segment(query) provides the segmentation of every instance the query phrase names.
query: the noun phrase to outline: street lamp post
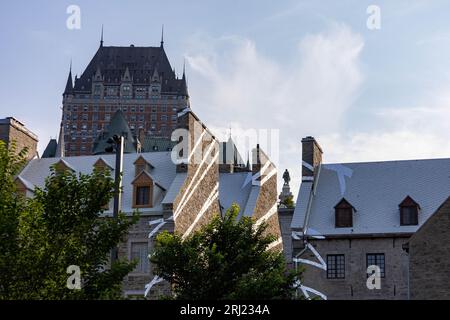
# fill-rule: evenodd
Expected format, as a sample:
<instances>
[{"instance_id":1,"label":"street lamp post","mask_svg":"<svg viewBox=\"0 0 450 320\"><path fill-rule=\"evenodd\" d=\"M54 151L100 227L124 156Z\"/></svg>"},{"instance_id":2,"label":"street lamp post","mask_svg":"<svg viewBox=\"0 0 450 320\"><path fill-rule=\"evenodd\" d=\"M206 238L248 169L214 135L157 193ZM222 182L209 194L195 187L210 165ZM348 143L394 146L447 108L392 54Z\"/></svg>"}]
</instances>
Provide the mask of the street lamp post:
<instances>
[{"instance_id":1,"label":"street lamp post","mask_svg":"<svg viewBox=\"0 0 450 320\"><path fill-rule=\"evenodd\" d=\"M114 198L113 215L113 219L117 219L121 205L122 169L123 171L123 157L124 137L122 136L114 135L113 137L109 138L107 142L111 145L104 150L110 153L114 151L116 155L115 166L115 177ZM111 252L111 263L115 262L118 258L118 248L114 247Z\"/></svg>"}]
</instances>

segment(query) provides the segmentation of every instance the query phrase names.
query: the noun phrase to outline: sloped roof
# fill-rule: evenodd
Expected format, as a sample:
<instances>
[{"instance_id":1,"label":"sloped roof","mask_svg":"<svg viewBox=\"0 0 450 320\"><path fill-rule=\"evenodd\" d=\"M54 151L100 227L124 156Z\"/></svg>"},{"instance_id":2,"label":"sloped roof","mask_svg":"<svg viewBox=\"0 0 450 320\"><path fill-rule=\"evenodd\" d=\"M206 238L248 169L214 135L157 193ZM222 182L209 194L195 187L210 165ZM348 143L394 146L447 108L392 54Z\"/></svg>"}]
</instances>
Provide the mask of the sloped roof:
<instances>
[{"instance_id":1,"label":"sloped roof","mask_svg":"<svg viewBox=\"0 0 450 320\"><path fill-rule=\"evenodd\" d=\"M425 222L450 195L450 159L433 159L429 160L414 160L356 163L330 164L321 164L320 172L315 190L315 194L312 198L308 227L323 235L375 234L384 233L413 233ZM291 226L302 229L304 225L313 183L305 180L301 185ZM399 203L409 195L421 206L418 226L400 226ZM358 210L354 215L353 228L335 228L334 213L334 207L343 197Z\"/></svg>"},{"instance_id":2,"label":"sloped roof","mask_svg":"<svg viewBox=\"0 0 450 320\"><path fill-rule=\"evenodd\" d=\"M164 189L168 190L171 185L176 175L176 167L171 160L170 152L152 152L154 153L128 154L124 154L123 163L124 172L123 175L123 187L122 208L123 212L130 213L133 211L132 204L132 193L133 187L131 183L135 179L134 161L141 156L155 167L152 170L152 178ZM44 187L45 178L50 174L50 166L60 161L62 158L42 158L31 160L19 176L27 181L34 186ZM96 155L69 157L66 157L62 160L69 166L78 173L79 172L86 174L92 173L95 164L100 157L107 163L115 165L115 155L111 154L106 155ZM161 203L157 202L153 208L142 208L139 212L154 212L161 213ZM105 212L108 214L112 213L112 206L110 206L110 210Z\"/></svg>"},{"instance_id":3,"label":"sloped roof","mask_svg":"<svg viewBox=\"0 0 450 320\"><path fill-rule=\"evenodd\" d=\"M173 148L178 142L174 141L172 141L168 138L160 137L145 136L143 141L141 141L141 147L143 152L150 152L167 151L171 151Z\"/></svg>"},{"instance_id":4,"label":"sloped roof","mask_svg":"<svg viewBox=\"0 0 450 320\"><path fill-rule=\"evenodd\" d=\"M124 153L136 153L136 142L124 116L123 112L119 108L114 114L107 129L105 130L98 136L93 145L93 154L101 154L105 153L105 149L110 145L107 141L109 138L115 135L121 135L125 137L124 142Z\"/></svg>"},{"instance_id":5,"label":"sloped roof","mask_svg":"<svg viewBox=\"0 0 450 320\"><path fill-rule=\"evenodd\" d=\"M239 152L232 138L231 137L226 141L220 142L220 157L221 163L226 164L233 164L244 167L246 165Z\"/></svg>"},{"instance_id":6,"label":"sloped roof","mask_svg":"<svg viewBox=\"0 0 450 320\"><path fill-rule=\"evenodd\" d=\"M42 155L42 158L50 158L55 157L57 150L57 143L56 139L50 139L50 140L44 151Z\"/></svg>"},{"instance_id":7,"label":"sloped roof","mask_svg":"<svg viewBox=\"0 0 450 320\"><path fill-rule=\"evenodd\" d=\"M219 187L219 197L220 203L224 210L229 209L233 203L239 204L240 209L240 216L243 215L247 204L252 187L251 179L247 184L247 177L251 172L238 172L236 173L219 173L220 180Z\"/></svg>"},{"instance_id":8,"label":"sloped roof","mask_svg":"<svg viewBox=\"0 0 450 320\"><path fill-rule=\"evenodd\" d=\"M163 80L161 90L166 93L177 93L185 91L185 81L182 79L177 79L168 59L163 47L139 47L131 45L127 47L123 46L100 46L98 50L80 77L75 82L73 92L90 92L92 88L92 80L98 69L106 84L119 84L127 68L134 84L150 85L155 69Z\"/></svg>"}]
</instances>

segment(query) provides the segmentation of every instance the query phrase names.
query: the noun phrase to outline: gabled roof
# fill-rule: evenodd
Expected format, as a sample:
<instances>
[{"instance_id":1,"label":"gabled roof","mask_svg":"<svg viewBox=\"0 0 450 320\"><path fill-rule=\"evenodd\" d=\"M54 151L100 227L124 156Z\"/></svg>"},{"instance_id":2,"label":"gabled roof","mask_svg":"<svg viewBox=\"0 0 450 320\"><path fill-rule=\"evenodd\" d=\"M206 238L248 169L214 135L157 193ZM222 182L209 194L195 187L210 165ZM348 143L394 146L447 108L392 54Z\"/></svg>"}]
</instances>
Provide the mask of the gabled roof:
<instances>
[{"instance_id":1,"label":"gabled roof","mask_svg":"<svg viewBox=\"0 0 450 320\"><path fill-rule=\"evenodd\" d=\"M32 191L34 190L35 186L30 182L24 178L19 175L19 176L16 177L16 181L18 180L27 190Z\"/></svg>"},{"instance_id":2,"label":"gabled roof","mask_svg":"<svg viewBox=\"0 0 450 320\"><path fill-rule=\"evenodd\" d=\"M94 163L94 166L104 166L110 169L110 170L114 170L114 167L107 162L101 157Z\"/></svg>"},{"instance_id":3,"label":"gabled roof","mask_svg":"<svg viewBox=\"0 0 450 320\"><path fill-rule=\"evenodd\" d=\"M413 199L408 195L399 205L399 207L416 206L419 208L420 208L420 205Z\"/></svg>"},{"instance_id":4,"label":"gabled roof","mask_svg":"<svg viewBox=\"0 0 450 320\"><path fill-rule=\"evenodd\" d=\"M144 175L152 181L153 181L153 183L159 187L164 191L168 190L159 182L152 177L152 175L145 170L141 171L131 182L133 184L143 175Z\"/></svg>"},{"instance_id":5,"label":"gabled roof","mask_svg":"<svg viewBox=\"0 0 450 320\"><path fill-rule=\"evenodd\" d=\"M135 154L137 153L124 154L123 161L123 187L122 208L124 213L132 213L134 210L132 206L132 198L133 186L131 183L135 178L135 172L133 164L140 155L148 162L152 163L154 167L152 171L151 176L161 189L168 190L177 174L175 165L171 160L170 152L154 152L150 153ZM60 158L42 158L31 160L19 176L27 181L32 185L43 187L45 183L45 179L50 173L49 167L62 160ZM83 156L65 157L62 161L68 166L72 168L78 173L88 174L92 173L94 164L101 158L107 163L111 164L115 164L115 155L111 154L105 154L100 157L95 155ZM154 207L150 208L140 209L141 212L156 212L161 215L161 199L157 199ZM179 190L173 190L173 193L179 193ZM109 209L108 214L112 212L112 208Z\"/></svg>"},{"instance_id":6,"label":"gabled roof","mask_svg":"<svg viewBox=\"0 0 450 320\"><path fill-rule=\"evenodd\" d=\"M302 229L309 209L308 226L324 235L370 234L385 233L413 233L427 220L450 195L450 159L433 159L429 160L414 160L333 164L321 164L320 173L316 178L315 193L313 187L313 183L305 180L301 185L291 226L297 229ZM358 214L355 218L353 228L349 229L338 229L334 227L334 206L343 198L347 199L358 210ZM421 212L418 226L400 226L400 219L399 204L408 195L421 205Z\"/></svg>"},{"instance_id":7,"label":"gabled roof","mask_svg":"<svg viewBox=\"0 0 450 320\"><path fill-rule=\"evenodd\" d=\"M342 198L334 207L335 209L340 208L352 208L355 212L356 210L352 204L348 202L345 198Z\"/></svg>"}]
</instances>

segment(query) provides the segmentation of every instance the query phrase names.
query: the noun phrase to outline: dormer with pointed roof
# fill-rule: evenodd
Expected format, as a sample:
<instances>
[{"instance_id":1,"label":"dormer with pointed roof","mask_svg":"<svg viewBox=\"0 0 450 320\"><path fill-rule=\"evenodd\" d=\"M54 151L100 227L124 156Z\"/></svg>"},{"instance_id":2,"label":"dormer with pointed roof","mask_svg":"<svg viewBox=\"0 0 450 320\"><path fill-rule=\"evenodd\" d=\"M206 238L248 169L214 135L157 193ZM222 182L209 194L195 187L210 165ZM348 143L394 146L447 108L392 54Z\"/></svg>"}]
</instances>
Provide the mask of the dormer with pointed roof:
<instances>
[{"instance_id":1,"label":"dormer with pointed roof","mask_svg":"<svg viewBox=\"0 0 450 320\"><path fill-rule=\"evenodd\" d=\"M63 95L68 95L73 93L73 88L72 75L71 68L72 70L72 65L71 63L69 73L65 88Z\"/></svg>"}]
</instances>

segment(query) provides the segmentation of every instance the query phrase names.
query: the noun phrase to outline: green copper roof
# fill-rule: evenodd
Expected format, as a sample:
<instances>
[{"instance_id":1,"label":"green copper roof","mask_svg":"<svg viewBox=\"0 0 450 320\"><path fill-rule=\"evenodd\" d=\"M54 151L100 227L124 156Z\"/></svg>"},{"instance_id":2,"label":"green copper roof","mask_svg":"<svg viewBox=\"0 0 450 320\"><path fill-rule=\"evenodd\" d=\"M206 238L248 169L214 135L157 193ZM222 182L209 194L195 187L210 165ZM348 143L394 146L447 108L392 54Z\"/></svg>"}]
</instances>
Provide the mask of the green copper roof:
<instances>
[{"instance_id":1,"label":"green copper roof","mask_svg":"<svg viewBox=\"0 0 450 320\"><path fill-rule=\"evenodd\" d=\"M141 141L141 144L142 152L150 152L167 151L171 151L173 148L177 143L176 141L171 141L171 140L167 138L157 137L145 136L143 141Z\"/></svg>"},{"instance_id":2,"label":"green copper roof","mask_svg":"<svg viewBox=\"0 0 450 320\"><path fill-rule=\"evenodd\" d=\"M136 141L133 136L133 134L129 127L125 118L121 110L117 110L113 116L109 125L107 129L102 132L97 138L93 146L93 154L101 154L106 153L105 150L110 144L106 141L111 137L115 135L120 135L124 136L124 153L136 153Z\"/></svg>"}]
</instances>

